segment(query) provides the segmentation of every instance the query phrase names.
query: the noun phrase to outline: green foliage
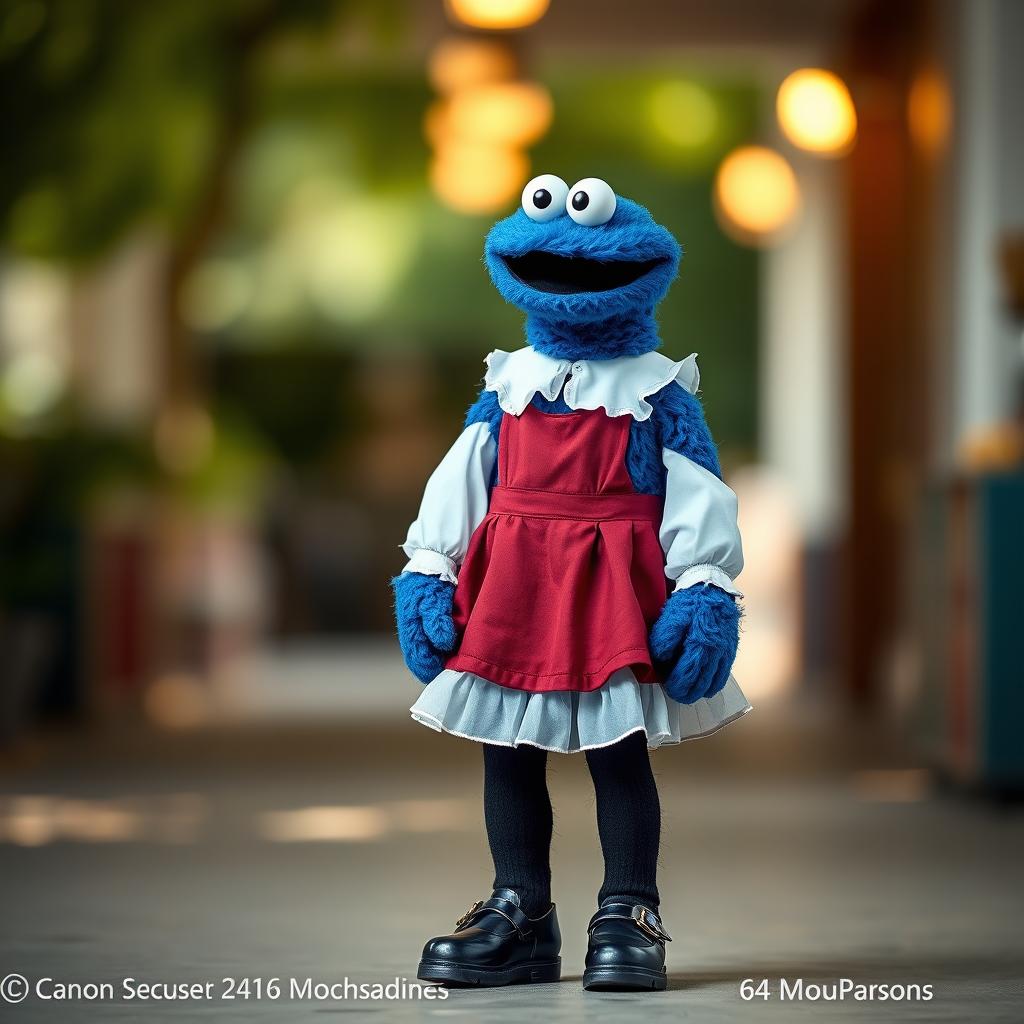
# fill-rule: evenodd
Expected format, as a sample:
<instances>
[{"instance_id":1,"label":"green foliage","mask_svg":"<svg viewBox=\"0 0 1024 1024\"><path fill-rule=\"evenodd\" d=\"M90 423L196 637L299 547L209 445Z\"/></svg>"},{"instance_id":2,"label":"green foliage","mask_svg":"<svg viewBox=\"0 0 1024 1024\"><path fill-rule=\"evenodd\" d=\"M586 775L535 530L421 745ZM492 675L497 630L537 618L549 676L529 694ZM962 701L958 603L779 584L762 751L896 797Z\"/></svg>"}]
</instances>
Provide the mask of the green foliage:
<instances>
[{"instance_id":1,"label":"green foliage","mask_svg":"<svg viewBox=\"0 0 1024 1024\"><path fill-rule=\"evenodd\" d=\"M214 432L210 449L195 467L184 473L165 478L165 487L180 501L196 509L248 516L255 515L265 495L265 490L273 460L265 444L249 424L249 418L221 413L216 418Z\"/></svg>"},{"instance_id":2,"label":"green foliage","mask_svg":"<svg viewBox=\"0 0 1024 1024\"><path fill-rule=\"evenodd\" d=\"M3 97L5 132L11 141L0 169L0 218L7 241L17 253L62 260L88 259L110 246L135 220L155 216L173 224L186 216L207 173L211 151L231 107L230 96L261 42L299 30L323 29L341 6L334 0L14 0L0 17L0 93Z\"/></svg>"},{"instance_id":3,"label":"green foliage","mask_svg":"<svg viewBox=\"0 0 1024 1024\"><path fill-rule=\"evenodd\" d=\"M326 347L313 348L306 346L254 352L224 351L214 358L214 386L223 405L234 418L247 417L256 424L268 447L290 466L301 471L322 463L339 438L349 436L358 426L360 410L352 386L352 359L348 354Z\"/></svg>"}]
</instances>

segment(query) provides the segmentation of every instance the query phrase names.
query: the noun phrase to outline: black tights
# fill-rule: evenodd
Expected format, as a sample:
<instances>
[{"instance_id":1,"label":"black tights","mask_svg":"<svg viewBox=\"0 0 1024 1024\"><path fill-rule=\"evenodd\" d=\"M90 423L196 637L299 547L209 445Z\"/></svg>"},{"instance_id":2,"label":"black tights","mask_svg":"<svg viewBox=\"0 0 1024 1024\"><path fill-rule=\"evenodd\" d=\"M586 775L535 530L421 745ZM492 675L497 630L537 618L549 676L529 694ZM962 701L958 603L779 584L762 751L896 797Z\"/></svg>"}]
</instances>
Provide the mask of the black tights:
<instances>
[{"instance_id":1,"label":"black tights","mask_svg":"<svg viewBox=\"0 0 1024 1024\"><path fill-rule=\"evenodd\" d=\"M550 904L550 847L552 831L552 810L546 782L547 752L528 745L517 748L484 745L484 806L488 839L495 867L494 888L507 887L517 891L527 914L534 917L544 912ZM595 789L598 825L605 867L604 880L598 898L599 904L610 896L623 896L657 909L659 898L656 878L661 824L658 792L650 765L644 732L637 732L612 745L585 752Z\"/></svg>"}]
</instances>

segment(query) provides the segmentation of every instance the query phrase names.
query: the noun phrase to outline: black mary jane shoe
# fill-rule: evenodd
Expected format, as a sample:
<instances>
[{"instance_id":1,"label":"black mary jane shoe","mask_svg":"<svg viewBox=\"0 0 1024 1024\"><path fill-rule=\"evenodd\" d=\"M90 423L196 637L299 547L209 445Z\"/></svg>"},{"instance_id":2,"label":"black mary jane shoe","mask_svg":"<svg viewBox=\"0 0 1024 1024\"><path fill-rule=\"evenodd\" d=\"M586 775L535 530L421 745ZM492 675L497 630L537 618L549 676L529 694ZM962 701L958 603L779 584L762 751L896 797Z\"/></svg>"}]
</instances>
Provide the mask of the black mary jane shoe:
<instances>
[{"instance_id":1,"label":"black mary jane shoe","mask_svg":"<svg viewBox=\"0 0 1024 1024\"><path fill-rule=\"evenodd\" d=\"M657 913L647 907L619 897L613 897L605 901L591 920L589 927L589 942L582 987L589 990L664 990L667 985L665 962L665 943L671 940Z\"/></svg>"},{"instance_id":2,"label":"black mary jane shoe","mask_svg":"<svg viewBox=\"0 0 1024 1024\"><path fill-rule=\"evenodd\" d=\"M433 938L426 943L417 973L418 979L448 985L498 986L516 983L559 981L561 964L560 952L561 938L554 903L540 918L530 919L521 908L519 895L511 889L495 889L488 901L475 903L457 923L452 934Z\"/></svg>"}]
</instances>

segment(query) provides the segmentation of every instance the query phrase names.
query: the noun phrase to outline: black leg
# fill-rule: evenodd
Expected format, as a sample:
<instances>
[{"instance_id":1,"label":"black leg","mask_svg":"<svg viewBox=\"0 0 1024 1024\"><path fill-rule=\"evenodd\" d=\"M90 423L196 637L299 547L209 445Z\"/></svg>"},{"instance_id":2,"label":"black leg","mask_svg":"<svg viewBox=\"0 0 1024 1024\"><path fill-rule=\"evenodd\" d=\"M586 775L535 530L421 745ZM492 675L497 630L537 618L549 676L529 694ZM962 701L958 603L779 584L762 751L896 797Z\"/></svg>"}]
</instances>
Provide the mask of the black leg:
<instances>
[{"instance_id":1,"label":"black leg","mask_svg":"<svg viewBox=\"0 0 1024 1024\"><path fill-rule=\"evenodd\" d=\"M547 751L526 745L516 748L484 745L484 804L487 833L495 870L494 888L511 888L519 894L523 909L531 918L543 914L550 906L550 848L552 832L552 810L546 782Z\"/></svg>"},{"instance_id":2,"label":"black leg","mask_svg":"<svg viewBox=\"0 0 1024 1024\"><path fill-rule=\"evenodd\" d=\"M586 756L595 788L598 824L605 866L604 880L598 899L599 905L610 896L629 897L657 911L659 901L657 874L661 821L659 795L651 767L644 733L637 732L610 746L586 751Z\"/></svg>"}]
</instances>

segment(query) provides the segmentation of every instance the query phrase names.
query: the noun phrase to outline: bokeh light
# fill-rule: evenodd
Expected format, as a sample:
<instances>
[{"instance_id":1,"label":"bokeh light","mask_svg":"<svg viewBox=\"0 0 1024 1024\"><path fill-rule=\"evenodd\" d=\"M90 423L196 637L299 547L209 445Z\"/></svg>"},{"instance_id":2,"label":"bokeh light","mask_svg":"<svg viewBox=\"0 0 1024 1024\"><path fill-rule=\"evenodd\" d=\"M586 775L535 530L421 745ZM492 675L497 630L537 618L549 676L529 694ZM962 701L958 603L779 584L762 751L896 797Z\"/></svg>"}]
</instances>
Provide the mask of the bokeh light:
<instances>
[{"instance_id":1,"label":"bokeh light","mask_svg":"<svg viewBox=\"0 0 1024 1024\"><path fill-rule=\"evenodd\" d=\"M71 292L69 277L56 268L33 261L9 261L0 283L0 405L7 425L21 432L28 430L58 403L71 383L72 369L71 343L68 335Z\"/></svg>"},{"instance_id":2,"label":"bokeh light","mask_svg":"<svg viewBox=\"0 0 1024 1024\"><path fill-rule=\"evenodd\" d=\"M952 102L948 83L943 75L934 68L927 68L916 75L911 84L907 100L907 114L910 133L915 145L928 156L937 156L945 149L950 136L952 120Z\"/></svg>"},{"instance_id":3,"label":"bokeh light","mask_svg":"<svg viewBox=\"0 0 1024 1024\"><path fill-rule=\"evenodd\" d=\"M147 689L144 700L145 711L150 721L162 728L173 729L188 729L200 727L209 720L211 710L209 692L202 680L186 673L172 673L156 679Z\"/></svg>"},{"instance_id":4,"label":"bokeh light","mask_svg":"<svg viewBox=\"0 0 1024 1024\"><path fill-rule=\"evenodd\" d=\"M166 795L151 795L143 802L131 797L84 798L45 794L16 794L6 799L0 798L0 842L26 847L36 847L56 842L99 843L149 842L188 843L196 840L206 814L206 801L196 793L174 793Z\"/></svg>"},{"instance_id":5,"label":"bokeh light","mask_svg":"<svg viewBox=\"0 0 1024 1024\"><path fill-rule=\"evenodd\" d=\"M11 807L4 823L4 839L21 846L41 846L53 840L57 833L53 799L41 796L16 797L11 803Z\"/></svg>"},{"instance_id":6,"label":"bokeh light","mask_svg":"<svg viewBox=\"0 0 1024 1024\"><path fill-rule=\"evenodd\" d=\"M447 0L448 10L453 18L475 28L494 30L524 28L538 21L547 11L550 0Z\"/></svg>"},{"instance_id":7,"label":"bokeh light","mask_svg":"<svg viewBox=\"0 0 1024 1024\"><path fill-rule=\"evenodd\" d=\"M516 196L529 170L529 160L522 150L541 140L553 121L553 103L547 89L537 83L521 79L518 55L510 43L493 38L452 37L439 43L429 59L429 78L439 97L424 111L423 134L433 151L430 179L435 195L452 210L471 215L495 212ZM486 5L491 16L508 15L514 5L503 3Z\"/></svg>"},{"instance_id":8,"label":"bokeh light","mask_svg":"<svg viewBox=\"0 0 1024 1024\"><path fill-rule=\"evenodd\" d=\"M506 144L512 146L528 146L539 140L551 125L553 108L550 96L543 87L531 82L510 82L459 91L448 102L444 128L458 138L484 143Z\"/></svg>"},{"instance_id":9,"label":"bokeh light","mask_svg":"<svg viewBox=\"0 0 1024 1024\"><path fill-rule=\"evenodd\" d=\"M795 145L810 152L826 155L841 155L849 150L855 138L857 124L855 108L845 83L833 73L823 69L805 68L791 73L783 82L778 91L776 105L778 121L787 138Z\"/></svg>"},{"instance_id":10,"label":"bokeh light","mask_svg":"<svg viewBox=\"0 0 1024 1024\"><path fill-rule=\"evenodd\" d=\"M694 82L673 79L659 85L651 91L649 112L652 125L661 138L675 147L686 149L700 149L713 140L718 124L719 117L715 100L708 90Z\"/></svg>"},{"instance_id":11,"label":"bokeh light","mask_svg":"<svg viewBox=\"0 0 1024 1024\"><path fill-rule=\"evenodd\" d=\"M226 328L244 312L252 296L253 286L245 267L238 263L226 260L210 260L200 265L185 282L181 299L183 316L190 325L200 330L214 331Z\"/></svg>"},{"instance_id":12,"label":"bokeh light","mask_svg":"<svg viewBox=\"0 0 1024 1024\"><path fill-rule=\"evenodd\" d=\"M446 99L438 99L427 106L423 119L423 136L432 148L437 149L452 139L452 134L449 124L449 107Z\"/></svg>"},{"instance_id":13,"label":"bokeh light","mask_svg":"<svg viewBox=\"0 0 1024 1024\"><path fill-rule=\"evenodd\" d=\"M381 808L372 806L312 806L292 810L268 811L262 817L260 830L264 838L276 842L355 842L376 840L385 835L388 829L388 817Z\"/></svg>"},{"instance_id":14,"label":"bokeh light","mask_svg":"<svg viewBox=\"0 0 1024 1024\"><path fill-rule=\"evenodd\" d=\"M431 184L435 192L446 205L459 212L470 214L490 213L503 207L516 197L530 174L530 160L524 153L511 146L484 143L455 141L444 145L436 154L430 169Z\"/></svg>"},{"instance_id":15,"label":"bokeh light","mask_svg":"<svg viewBox=\"0 0 1024 1024\"><path fill-rule=\"evenodd\" d=\"M66 368L51 353L44 351L26 351L12 358L3 373L0 392L6 407L19 417L31 418L41 415L55 404L63 392L67 377Z\"/></svg>"},{"instance_id":16,"label":"bokeh light","mask_svg":"<svg viewBox=\"0 0 1024 1024\"><path fill-rule=\"evenodd\" d=\"M339 322L361 322L377 313L390 297L410 266L418 241L418 224L406 204L375 198L354 196L302 219L293 238L296 255L304 269L304 284L315 305L326 317Z\"/></svg>"},{"instance_id":17,"label":"bokeh light","mask_svg":"<svg viewBox=\"0 0 1024 1024\"><path fill-rule=\"evenodd\" d=\"M776 239L781 231L793 221L800 207L799 188L793 171L788 162L777 152L762 146L745 146L732 151L721 164L716 175L714 190L716 211L723 228L734 238L747 244L767 244Z\"/></svg>"},{"instance_id":18,"label":"bokeh light","mask_svg":"<svg viewBox=\"0 0 1024 1024\"><path fill-rule=\"evenodd\" d=\"M449 94L458 90L511 79L517 75L518 62L512 49L504 42L497 39L484 39L455 36L442 40L431 53L428 65L428 75L431 85L438 93Z\"/></svg>"}]
</instances>

